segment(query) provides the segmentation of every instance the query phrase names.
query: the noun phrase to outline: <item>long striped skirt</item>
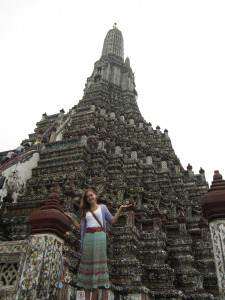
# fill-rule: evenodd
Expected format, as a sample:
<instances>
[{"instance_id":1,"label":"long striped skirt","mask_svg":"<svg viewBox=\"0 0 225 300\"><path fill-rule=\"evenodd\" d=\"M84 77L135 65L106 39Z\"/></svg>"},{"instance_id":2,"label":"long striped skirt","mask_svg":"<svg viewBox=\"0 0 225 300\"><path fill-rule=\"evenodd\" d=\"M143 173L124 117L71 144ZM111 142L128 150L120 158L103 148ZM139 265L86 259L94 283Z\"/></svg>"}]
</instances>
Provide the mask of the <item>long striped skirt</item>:
<instances>
[{"instance_id":1,"label":"long striped skirt","mask_svg":"<svg viewBox=\"0 0 225 300\"><path fill-rule=\"evenodd\" d=\"M81 256L81 260L78 272L77 279L77 285L82 287L85 289L89 289L101 287L109 287L109 276L107 264L106 245L106 234L102 231L103 232L87 233L86 232L83 243L83 248Z\"/></svg>"}]
</instances>

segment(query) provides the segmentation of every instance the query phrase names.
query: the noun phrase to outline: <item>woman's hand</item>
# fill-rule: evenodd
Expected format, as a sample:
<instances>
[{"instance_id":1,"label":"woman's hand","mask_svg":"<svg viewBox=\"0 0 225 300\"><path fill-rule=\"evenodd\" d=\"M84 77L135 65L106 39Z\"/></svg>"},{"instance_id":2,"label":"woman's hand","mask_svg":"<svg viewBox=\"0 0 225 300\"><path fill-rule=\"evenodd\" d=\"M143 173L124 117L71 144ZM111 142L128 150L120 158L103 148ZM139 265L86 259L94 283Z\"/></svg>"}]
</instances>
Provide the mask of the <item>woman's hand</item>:
<instances>
[{"instance_id":1,"label":"woman's hand","mask_svg":"<svg viewBox=\"0 0 225 300\"><path fill-rule=\"evenodd\" d=\"M73 219L71 215L67 213L64 213L65 216L72 222L73 222Z\"/></svg>"},{"instance_id":2,"label":"woman's hand","mask_svg":"<svg viewBox=\"0 0 225 300\"><path fill-rule=\"evenodd\" d=\"M64 214L71 222L78 230L81 230L81 225L75 220L73 218L69 213L64 213Z\"/></svg>"},{"instance_id":3,"label":"woman's hand","mask_svg":"<svg viewBox=\"0 0 225 300\"><path fill-rule=\"evenodd\" d=\"M123 209L128 208L133 206L133 204L130 204L126 205L122 205L121 204L120 209Z\"/></svg>"},{"instance_id":4,"label":"woman's hand","mask_svg":"<svg viewBox=\"0 0 225 300\"><path fill-rule=\"evenodd\" d=\"M113 217L112 224L114 225L117 221L120 215L122 209L125 209L130 207L134 205L130 204L128 205L121 205L115 216Z\"/></svg>"}]
</instances>

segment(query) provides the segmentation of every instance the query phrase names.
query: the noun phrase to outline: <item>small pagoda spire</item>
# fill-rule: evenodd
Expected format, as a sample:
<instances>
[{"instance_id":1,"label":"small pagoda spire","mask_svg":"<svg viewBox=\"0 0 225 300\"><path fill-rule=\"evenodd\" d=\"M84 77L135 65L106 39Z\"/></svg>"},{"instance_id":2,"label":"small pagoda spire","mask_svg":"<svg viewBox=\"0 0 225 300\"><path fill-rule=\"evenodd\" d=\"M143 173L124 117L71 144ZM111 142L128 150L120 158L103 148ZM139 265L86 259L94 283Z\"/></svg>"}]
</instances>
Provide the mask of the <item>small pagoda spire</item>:
<instances>
[{"instance_id":1,"label":"small pagoda spire","mask_svg":"<svg viewBox=\"0 0 225 300\"><path fill-rule=\"evenodd\" d=\"M59 197L57 192L54 192L49 198L49 199L45 205L40 208L42 209L38 211L31 214L29 218L29 223L31 227L31 234L44 234L49 233L54 234L63 239L65 234L71 226L71 222L69 220L64 214L63 210L59 202Z\"/></svg>"},{"instance_id":2,"label":"small pagoda spire","mask_svg":"<svg viewBox=\"0 0 225 300\"><path fill-rule=\"evenodd\" d=\"M117 27L117 23L115 22L113 26L113 29L119 29Z\"/></svg>"},{"instance_id":3,"label":"small pagoda spire","mask_svg":"<svg viewBox=\"0 0 225 300\"><path fill-rule=\"evenodd\" d=\"M190 163L188 163L187 170L192 171L192 167Z\"/></svg>"},{"instance_id":4,"label":"small pagoda spire","mask_svg":"<svg viewBox=\"0 0 225 300\"><path fill-rule=\"evenodd\" d=\"M214 173L213 180L210 188L207 194L202 197L201 201L203 212L204 217L209 221L216 219L225 218L225 180L223 180L222 176L217 169Z\"/></svg>"}]
</instances>

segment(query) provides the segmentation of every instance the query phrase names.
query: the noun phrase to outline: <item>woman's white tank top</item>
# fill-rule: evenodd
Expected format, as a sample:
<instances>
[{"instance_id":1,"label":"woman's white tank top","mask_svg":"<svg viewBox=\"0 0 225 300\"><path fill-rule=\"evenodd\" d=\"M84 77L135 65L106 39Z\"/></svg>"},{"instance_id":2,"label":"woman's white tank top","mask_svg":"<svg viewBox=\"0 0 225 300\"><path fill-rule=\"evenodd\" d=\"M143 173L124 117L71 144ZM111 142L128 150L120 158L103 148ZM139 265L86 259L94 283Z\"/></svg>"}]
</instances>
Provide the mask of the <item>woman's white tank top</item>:
<instances>
[{"instance_id":1,"label":"woman's white tank top","mask_svg":"<svg viewBox=\"0 0 225 300\"><path fill-rule=\"evenodd\" d=\"M100 227L99 223L96 221L91 212L87 212L86 215L86 226L87 228L94 227ZM101 223L103 227L103 220L102 213L100 205L99 208L93 212L99 220Z\"/></svg>"}]
</instances>

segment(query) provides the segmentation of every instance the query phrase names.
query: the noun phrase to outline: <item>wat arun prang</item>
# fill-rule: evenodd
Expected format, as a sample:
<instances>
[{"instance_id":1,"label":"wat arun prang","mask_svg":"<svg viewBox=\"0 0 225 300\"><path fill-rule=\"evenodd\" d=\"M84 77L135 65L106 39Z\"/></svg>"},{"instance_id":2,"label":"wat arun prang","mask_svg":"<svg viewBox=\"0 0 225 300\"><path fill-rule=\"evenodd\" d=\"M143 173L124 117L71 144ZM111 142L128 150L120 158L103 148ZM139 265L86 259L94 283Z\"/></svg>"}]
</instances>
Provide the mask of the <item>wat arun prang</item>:
<instances>
[{"instance_id":1,"label":"wat arun prang","mask_svg":"<svg viewBox=\"0 0 225 300\"><path fill-rule=\"evenodd\" d=\"M155 130L151 124L144 120L138 108L134 77L129 58L124 59L123 35L116 25L106 34L101 57L94 65L94 69L85 86L83 98L66 113L62 110L54 115L43 114L34 131L23 143L40 141L36 146L28 147L26 152L17 159L13 159L1 167L1 172L3 185L0 194L2 198L0 226L0 264L1 268L0 289L0 296L6 296L10 299L57 299L57 288L60 276L62 256L66 262L63 292L63 299L74 299L76 291L76 274L79 262L80 248L79 232L73 227L70 231L68 221L63 212L69 212L79 221L79 203L84 189L91 188L97 191L99 203L105 203L114 215L120 203L132 203L133 207L128 211L123 212L117 224L111 228L109 224L107 232L112 245L108 258L110 272L111 286L109 290L100 290L99 299L198 299L218 299L218 288L212 246L208 224L202 215L200 199L209 190L202 167L197 175L193 173L191 165L184 169L174 151L167 130L161 131L158 125Z\"/></svg>"}]
</instances>

